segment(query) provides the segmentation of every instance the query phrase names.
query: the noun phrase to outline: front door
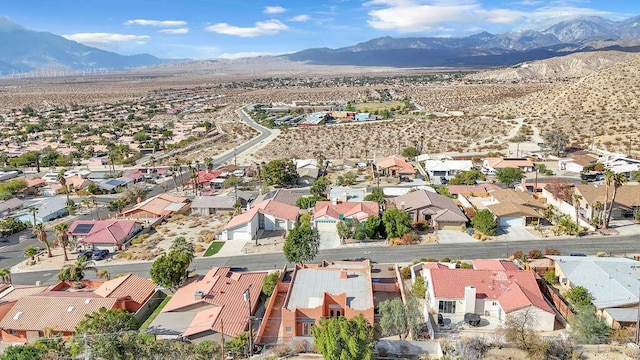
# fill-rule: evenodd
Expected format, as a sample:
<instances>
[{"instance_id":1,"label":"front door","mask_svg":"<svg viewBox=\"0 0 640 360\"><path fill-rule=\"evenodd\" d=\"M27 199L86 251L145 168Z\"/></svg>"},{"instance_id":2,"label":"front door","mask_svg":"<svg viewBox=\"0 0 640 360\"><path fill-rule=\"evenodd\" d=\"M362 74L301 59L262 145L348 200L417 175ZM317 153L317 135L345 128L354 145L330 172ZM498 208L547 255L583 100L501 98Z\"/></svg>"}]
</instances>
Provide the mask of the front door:
<instances>
[{"instance_id":1,"label":"front door","mask_svg":"<svg viewBox=\"0 0 640 360\"><path fill-rule=\"evenodd\" d=\"M304 322L302 325L302 335L305 336L311 336L311 328L313 324L312 323Z\"/></svg>"}]
</instances>

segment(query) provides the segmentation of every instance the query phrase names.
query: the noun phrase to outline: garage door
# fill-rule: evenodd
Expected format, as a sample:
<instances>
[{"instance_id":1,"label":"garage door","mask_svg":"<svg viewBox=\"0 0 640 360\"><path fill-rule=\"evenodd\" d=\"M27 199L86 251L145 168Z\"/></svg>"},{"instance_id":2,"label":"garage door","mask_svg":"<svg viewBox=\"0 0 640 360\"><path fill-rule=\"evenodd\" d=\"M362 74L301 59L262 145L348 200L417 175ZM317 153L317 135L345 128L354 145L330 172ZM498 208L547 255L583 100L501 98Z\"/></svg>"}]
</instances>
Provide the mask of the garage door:
<instances>
[{"instance_id":1,"label":"garage door","mask_svg":"<svg viewBox=\"0 0 640 360\"><path fill-rule=\"evenodd\" d=\"M461 224L459 223L438 223L439 230L455 230L460 231L461 229Z\"/></svg>"},{"instance_id":2,"label":"garage door","mask_svg":"<svg viewBox=\"0 0 640 360\"><path fill-rule=\"evenodd\" d=\"M501 217L500 216L498 225L501 227L520 227L524 226L524 222L522 217Z\"/></svg>"}]
</instances>

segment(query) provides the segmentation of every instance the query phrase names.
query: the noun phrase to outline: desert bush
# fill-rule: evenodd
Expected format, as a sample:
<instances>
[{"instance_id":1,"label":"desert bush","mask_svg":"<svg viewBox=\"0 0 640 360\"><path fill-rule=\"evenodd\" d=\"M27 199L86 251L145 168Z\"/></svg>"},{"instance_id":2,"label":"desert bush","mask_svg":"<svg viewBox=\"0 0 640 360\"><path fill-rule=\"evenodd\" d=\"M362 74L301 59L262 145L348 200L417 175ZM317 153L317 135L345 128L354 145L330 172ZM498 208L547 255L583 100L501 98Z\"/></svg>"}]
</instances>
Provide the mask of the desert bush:
<instances>
[{"instance_id":1,"label":"desert bush","mask_svg":"<svg viewBox=\"0 0 640 360\"><path fill-rule=\"evenodd\" d=\"M292 348L294 353L298 354L302 353L306 353L307 351L308 346L308 342L304 340L299 340L301 341L294 341L292 344Z\"/></svg>"},{"instance_id":2,"label":"desert bush","mask_svg":"<svg viewBox=\"0 0 640 360\"><path fill-rule=\"evenodd\" d=\"M450 263L451 261L451 259L447 257L443 258L440 261L440 262L445 263Z\"/></svg>"},{"instance_id":3,"label":"desert bush","mask_svg":"<svg viewBox=\"0 0 640 360\"><path fill-rule=\"evenodd\" d=\"M427 231L429 227L428 223L424 221L417 221L419 222L415 222L412 224L412 228L416 231Z\"/></svg>"},{"instance_id":4,"label":"desert bush","mask_svg":"<svg viewBox=\"0 0 640 360\"><path fill-rule=\"evenodd\" d=\"M405 234L401 237L401 241L403 245L410 245L418 243L420 240L420 238L416 233L410 232Z\"/></svg>"},{"instance_id":5,"label":"desert bush","mask_svg":"<svg viewBox=\"0 0 640 360\"><path fill-rule=\"evenodd\" d=\"M462 349L462 355L465 360L483 360L484 356L490 347L482 338L478 337L473 337L463 342Z\"/></svg>"},{"instance_id":6,"label":"desert bush","mask_svg":"<svg viewBox=\"0 0 640 360\"><path fill-rule=\"evenodd\" d=\"M288 355L291 355L292 351L291 345L282 343L277 345L270 349L271 354L272 353L278 358L284 357Z\"/></svg>"},{"instance_id":7,"label":"desert bush","mask_svg":"<svg viewBox=\"0 0 640 360\"><path fill-rule=\"evenodd\" d=\"M536 249L533 249L529 251L528 255L528 259L541 259L544 257L541 251Z\"/></svg>"},{"instance_id":8,"label":"desert bush","mask_svg":"<svg viewBox=\"0 0 640 360\"><path fill-rule=\"evenodd\" d=\"M411 270L409 266L404 266L406 267L402 267L400 270L401 277L404 279L410 279L411 277Z\"/></svg>"},{"instance_id":9,"label":"desert bush","mask_svg":"<svg viewBox=\"0 0 640 360\"><path fill-rule=\"evenodd\" d=\"M553 285L558 283L558 280L555 273L555 270L552 269L545 272L543 277L546 282Z\"/></svg>"},{"instance_id":10,"label":"desert bush","mask_svg":"<svg viewBox=\"0 0 640 360\"><path fill-rule=\"evenodd\" d=\"M561 253L558 249L554 248L546 248L545 251L545 255L561 255Z\"/></svg>"},{"instance_id":11,"label":"desert bush","mask_svg":"<svg viewBox=\"0 0 640 360\"><path fill-rule=\"evenodd\" d=\"M205 247L199 244L197 245L195 245L194 250L195 254L196 253L202 252L206 250Z\"/></svg>"},{"instance_id":12,"label":"desert bush","mask_svg":"<svg viewBox=\"0 0 640 360\"><path fill-rule=\"evenodd\" d=\"M422 276L417 276L413 285L412 290L413 295L417 297L418 298L423 299L425 298L426 290L424 279Z\"/></svg>"}]
</instances>

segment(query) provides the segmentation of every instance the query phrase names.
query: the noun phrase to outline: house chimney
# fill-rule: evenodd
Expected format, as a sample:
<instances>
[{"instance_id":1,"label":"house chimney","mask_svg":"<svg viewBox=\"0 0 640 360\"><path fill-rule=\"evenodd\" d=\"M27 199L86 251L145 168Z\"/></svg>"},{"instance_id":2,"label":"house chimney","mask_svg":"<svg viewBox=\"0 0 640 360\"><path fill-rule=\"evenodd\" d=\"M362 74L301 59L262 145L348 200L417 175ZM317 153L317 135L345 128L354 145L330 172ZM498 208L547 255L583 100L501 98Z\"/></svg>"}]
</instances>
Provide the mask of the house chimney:
<instances>
[{"instance_id":1,"label":"house chimney","mask_svg":"<svg viewBox=\"0 0 640 360\"><path fill-rule=\"evenodd\" d=\"M400 209L403 210L405 209L405 203L403 200L400 204Z\"/></svg>"},{"instance_id":2,"label":"house chimney","mask_svg":"<svg viewBox=\"0 0 640 360\"><path fill-rule=\"evenodd\" d=\"M337 206L337 198L332 198L332 204L334 207Z\"/></svg>"},{"instance_id":3,"label":"house chimney","mask_svg":"<svg viewBox=\"0 0 640 360\"><path fill-rule=\"evenodd\" d=\"M340 279L346 279L348 278L346 269L341 269L340 275Z\"/></svg>"},{"instance_id":4,"label":"house chimney","mask_svg":"<svg viewBox=\"0 0 640 360\"><path fill-rule=\"evenodd\" d=\"M467 286L464 290L464 313L475 313L476 307L476 288L472 286Z\"/></svg>"},{"instance_id":5,"label":"house chimney","mask_svg":"<svg viewBox=\"0 0 640 360\"><path fill-rule=\"evenodd\" d=\"M143 201L142 197L137 197L136 202L138 204L142 202Z\"/></svg>"},{"instance_id":6,"label":"house chimney","mask_svg":"<svg viewBox=\"0 0 640 360\"><path fill-rule=\"evenodd\" d=\"M194 294L194 300L197 301L202 300L204 297L204 291L200 290L196 290Z\"/></svg>"}]
</instances>

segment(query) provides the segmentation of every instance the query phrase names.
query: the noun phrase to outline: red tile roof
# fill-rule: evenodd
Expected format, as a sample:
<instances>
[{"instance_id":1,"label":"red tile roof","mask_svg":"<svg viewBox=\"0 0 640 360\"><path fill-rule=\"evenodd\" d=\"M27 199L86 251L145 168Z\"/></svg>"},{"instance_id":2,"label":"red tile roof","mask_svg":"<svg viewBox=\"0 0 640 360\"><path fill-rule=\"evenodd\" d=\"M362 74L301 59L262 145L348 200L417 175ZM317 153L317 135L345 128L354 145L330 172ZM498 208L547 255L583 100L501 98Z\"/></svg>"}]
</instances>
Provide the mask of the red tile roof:
<instances>
[{"instance_id":1,"label":"red tile roof","mask_svg":"<svg viewBox=\"0 0 640 360\"><path fill-rule=\"evenodd\" d=\"M156 285L151 281L134 274L128 274L105 282L98 288L94 292L94 293L103 297L118 298L128 298L141 305L151 296L154 294Z\"/></svg>"},{"instance_id":2,"label":"red tile roof","mask_svg":"<svg viewBox=\"0 0 640 360\"><path fill-rule=\"evenodd\" d=\"M379 169L392 169L396 171L401 174L414 174L415 170L411 163L408 162L404 159L399 157L391 157L378 160L375 165Z\"/></svg>"},{"instance_id":3,"label":"red tile roof","mask_svg":"<svg viewBox=\"0 0 640 360\"><path fill-rule=\"evenodd\" d=\"M224 229L228 229L233 228L251 221L256 214L260 213L273 216L280 219L285 219L293 221L297 220L300 210L298 207L275 201L272 198L253 205L253 207L244 213L234 217L225 225Z\"/></svg>"},{"instance_id":4,"label":"red tile roof","mask_svg":"<svg viewBox=\"0 0 640 360\"><path fill-rule=\"evenodd\" d=\"M370 216L379 216L379 207L378 203L372 201L354 202L338 202L334 205L332 201L318 201L314 207L313 218L316 219L325 216L327 216L337 220L341 220L340 215L344 218L352 218L355 216L359 220L365 220Z\"/></svg>"},{"instance_id":5,"label":"red tile roof","mask_svg":"<svg viewBox=\"0 0 640 360\"><path fill-rule=\"evenodd\" d=\"M476 288L476 298L481 299L491 299L499 301L501 306L506 313L529 306L534 306L554 314L552 309L543 298L532 272L521 270L501 270L449 269L424 269L430 273L435 297L449 299L464 299L465 287L472 286Z\"/></svg>"},{"instance_id":6,"label":"red tile roof","mask_svg":"<svg viewBox=\"0 0 640 360\"><path fill-rule=\"evenodd\" d=\"M108 309L112 309L118 300L114 298L72 297L61 299L52 299L52 297L46 296L33 295L21 298L16 303L0 322L0 328L11 330L26 330L41 331L46 328L51 328L57 331L63 331L70 332L74 331L79 322L85 318L85 314L89 314L97 311L102 307Z\"/></svg>"},{"instance_id":7,"label":"red tile roof","mask_svg":"<svg viewBox=\"0 0 640 360\"><path fill-rule=\"evenodd\" d=\"M243 294L250 286L252 313L256 308L262 287L262 283L267 274L263 272L237 273L233 272L227 267L213 267L205 275L197 276L182 287L177 291L161 312L169 312L190 311L197 305L205 307L192 321L190 326L184 332L191 335L207 330L221 331L221 323L224 322L224 334L234 336L244 331L249 315L248 305L243 301ZM205 296L201 299L195 298L196 291L202 291ZM209 304L214 307L207 306Z\"/></svg>"},{"instance_id":8,"label":"red tile roof","mask_svg":"<svg viewBox=\"0 0 640 360\"><path fill-rule=\"evenodd\" d=\"M82 236L86 236L79 241L83 243L106 244L122 244L133 230L137 223L136 221L128 220L75 220L69 227L71 235ZM78 225L84 225L85 224L93 224L93 226L88 233L76 233L75 231Z\"/></svg>"},{"instance_id":9,"label":"red tile roof","mask_svg":"<svg viewBox=\"0 0 640 360\"><path fill-rule=\"evenodd\" d=\"M513 262L506 260L482 259L472 260L473 265L476 270L520 270Z\"/></svg>"},{"instance_id":10,"label":"red tile roof","mask_svg":"<svg viewBox=\"0 0 640 360\"><path fill-rule=\"evenodd\" d=\"M203 184L208 183L212 180L219 177L222 173L219 171L211 171L213 172L205 171L199 171L198 174L197 180L198 184Z\"/></svg>"},{"instance_id":11,"label":"red tile roof","mask_svg":"<svg viewBox=\"0 0 640 360\"><path fill-rule=\"evenodd\" d=\"M159 217L167 214L166 208L173 204L181 204L186 207L188 203L188 198L175 196L165 193L163 193L148 199L122 212L125 217L138 211L144 211L155 215ZM169 213L177 212L172 210Z\"/></svg>"}]
</instances>

